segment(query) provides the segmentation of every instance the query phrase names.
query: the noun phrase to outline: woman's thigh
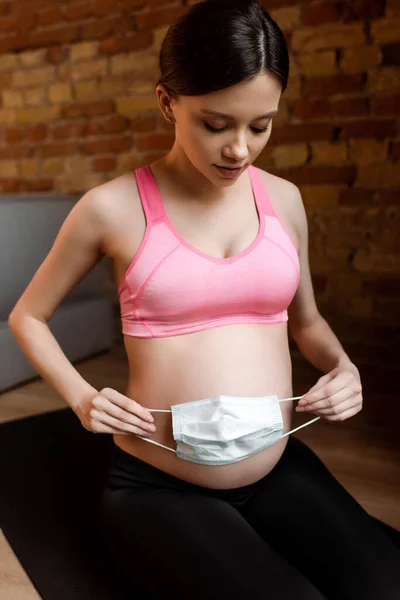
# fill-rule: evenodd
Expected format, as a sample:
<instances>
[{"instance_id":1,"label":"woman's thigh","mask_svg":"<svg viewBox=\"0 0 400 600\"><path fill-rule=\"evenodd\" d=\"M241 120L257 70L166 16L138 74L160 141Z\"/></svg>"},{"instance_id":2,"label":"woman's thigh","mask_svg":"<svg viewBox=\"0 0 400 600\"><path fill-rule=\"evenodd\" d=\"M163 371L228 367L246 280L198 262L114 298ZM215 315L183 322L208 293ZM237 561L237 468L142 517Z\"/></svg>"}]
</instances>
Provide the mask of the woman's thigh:
<instances>
[{"instance_id":1,"label":"woman's thigh","mask_svg":"<svg viewBox=\"0 0 400 600\"><path fill-rule=\"evenodd\" d=\"M254 600L323 600L323 596L292 566L275 551L257 534L236 509L223 500L205 495L168 489L107 489L103 492L102 513L104 529L111 547L118 560L139 584L153 593L156 598L188 597L192 600L220 600L225 597L231 600L250 598Z\"/></svg>"},{"instance_id":2,"label":"woman's thigh","mask_svg":"<svg viewBox=\"0 0 400 600\"><path fill-rule=\"evenodd\" d=\"M265 540L301 572L330 600L353 600L358 597L367 600L395 600L400 598L400 551L360 505L340 484L311 449L295 438L291 438L281 459L273 471L261 481L258 490L242 512L249 523Z\"/></svg>"}]
</instances>

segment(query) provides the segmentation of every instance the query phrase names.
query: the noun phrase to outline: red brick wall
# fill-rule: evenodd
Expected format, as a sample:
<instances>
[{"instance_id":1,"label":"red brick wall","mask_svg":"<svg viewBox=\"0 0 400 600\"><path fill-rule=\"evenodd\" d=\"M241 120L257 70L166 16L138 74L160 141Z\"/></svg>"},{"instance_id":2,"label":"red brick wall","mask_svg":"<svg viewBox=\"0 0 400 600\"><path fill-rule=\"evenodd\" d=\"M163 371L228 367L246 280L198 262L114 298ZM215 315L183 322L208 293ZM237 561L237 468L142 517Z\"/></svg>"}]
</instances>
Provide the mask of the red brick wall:
<instances>
[{"instance_id":1,"label":"red brick wall","mask_svg":"<svg viewBox=\"0 0 400 600\"><path fill-rule=\"evenodd\" d=\"M263 0L263 5L271 12L285 32L290 46L292 67L289 89L284 95L271 140L256 164L291 180L300 186L308 214L310 233L310 258L318 305L348 349L362 359L398 366L400 342L400 212L399 208L400 192L400 0ZM168 27L192 2L160 0L68 0L54 3L49 0L3 0L0 4L0 190L4 192L41 191L52 190L83 193L91 187L165 154L173 142L173 129L161 117L154 92L159 47Z\"/></svg>"}]
</instances>

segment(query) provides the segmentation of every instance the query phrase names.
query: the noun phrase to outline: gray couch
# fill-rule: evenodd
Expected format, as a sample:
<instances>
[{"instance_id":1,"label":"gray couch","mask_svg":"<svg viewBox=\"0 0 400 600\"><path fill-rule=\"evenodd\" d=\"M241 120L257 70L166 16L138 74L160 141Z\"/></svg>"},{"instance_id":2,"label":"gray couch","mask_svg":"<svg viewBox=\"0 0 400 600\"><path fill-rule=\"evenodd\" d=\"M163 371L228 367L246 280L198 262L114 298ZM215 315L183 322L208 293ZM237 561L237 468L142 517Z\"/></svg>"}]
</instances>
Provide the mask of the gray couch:
<instances>
[{"instance_id":1,"label":"gray couch","mask_svg":"<svg viewBox=\"0 0 400 600\"><path fill-rule=\"evenodd\" d=\"M11 311L31 279L51 248L63 222L77 200L77 196L43 193L21 194L0 195L0 392L37 377L37 373L27 360L9 330L7 321ZM72 363L113 347L113 313L111 300L105 297L102 287L102 260L84 279L80 281L59 306L49 322L49 326L65 354Z\"/></svg>"}]
</instances>

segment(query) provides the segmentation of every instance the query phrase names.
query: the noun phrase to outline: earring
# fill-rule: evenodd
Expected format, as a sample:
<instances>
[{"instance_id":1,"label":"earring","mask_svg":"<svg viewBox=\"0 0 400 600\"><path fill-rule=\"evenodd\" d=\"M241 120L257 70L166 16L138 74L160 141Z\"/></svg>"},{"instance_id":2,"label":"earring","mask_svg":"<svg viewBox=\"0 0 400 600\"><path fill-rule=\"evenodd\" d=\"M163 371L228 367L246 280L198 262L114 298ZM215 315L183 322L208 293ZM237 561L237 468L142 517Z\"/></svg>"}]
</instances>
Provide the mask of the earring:
<instances>
[{"instance_id":1,"label":"earring","mask_svg":"<svg viewBox=\"0 0 400 600\"><path fill-rule=\"evenodd\" d=\"M169 116L166 117L166 118L169 123L174 123L175 121L174 119Z\"/></svg>"}]
</instances>

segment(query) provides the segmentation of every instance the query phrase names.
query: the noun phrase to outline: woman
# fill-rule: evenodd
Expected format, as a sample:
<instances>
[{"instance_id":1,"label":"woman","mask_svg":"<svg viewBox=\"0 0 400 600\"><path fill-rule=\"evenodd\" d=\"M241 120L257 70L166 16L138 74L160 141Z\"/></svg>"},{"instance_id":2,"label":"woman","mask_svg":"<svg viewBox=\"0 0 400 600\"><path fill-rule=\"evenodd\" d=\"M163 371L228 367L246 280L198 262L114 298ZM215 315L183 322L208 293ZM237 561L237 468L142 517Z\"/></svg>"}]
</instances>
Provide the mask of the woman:
<instances>
[{"instance_id":1,"label":"woman","mask_svg":"<svg viewBox=\"0 0 400 600\"><path fill-rule=\"evenodd\" d=\"M359 373L315 305L308 261L307 221L298 188L291 183L251 166L267 144L288 76L288 52L281 29L255 1L209 0L192 6L168 31L160 53L161 76L156 89L160 108L166 119L175 124L176 139L171 151L163 158L87 192L68 216L50 253L13 312L14 331L26 353L41 374L65 397L88 431L112 434L115 446L102 499L102 516L109 542L127 573L158 597L284 599L394 599L400 597L400 555L391 542L306 445L290 436L293 405L287 323L303 355L324 373L295 409L332 422L348 419L362 409L362 390ZM61 299L104 253L113 258L120 299L124 341L130 367L126 396L108 387L99 392L82 380L43 327ZM39 316L35 343L22 326L21 313Z\"/></svg>"}]
</instances>

